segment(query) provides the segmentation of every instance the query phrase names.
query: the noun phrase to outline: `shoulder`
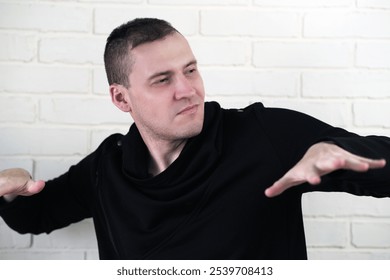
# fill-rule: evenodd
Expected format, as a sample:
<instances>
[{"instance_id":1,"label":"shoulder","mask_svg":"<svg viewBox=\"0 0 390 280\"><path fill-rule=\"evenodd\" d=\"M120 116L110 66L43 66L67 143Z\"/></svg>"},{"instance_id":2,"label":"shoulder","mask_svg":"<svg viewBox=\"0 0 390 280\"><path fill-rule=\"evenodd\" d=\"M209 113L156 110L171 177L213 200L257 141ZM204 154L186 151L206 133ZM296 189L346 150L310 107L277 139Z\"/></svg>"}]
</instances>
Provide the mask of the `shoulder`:
<instances>
[{"instance_id":1,"label":"shoulder","mask_svg":"<svg viewBox=\"0 0 390 280\"><path fill-rule=\"evenodd\" d=\"M242 110L247 112L251 115L255 117L260 124L266 127L268 126L287 127L298 129L301 127L305 128L305 129L318 126L327 126L327 124L320 120L312 116L305 113L285 108L269 107L264 106L262 103L258 102L252 104Z\"/></svg>"},{"instance_id":2,"label":"shoulder","mask_svg":"<svg viewBox=\"0 0 390 280\"><path fill-rule=\"evenodd\" d=\"M121 150L124 135L119 133L115 133L108 136L104 139L91 155L95 158L99 158L102 156Z\"/></svg>"},{"instance_id":3,"label":"shoulder","mask_svg":"<svg viewBox=\"0 0 390 280\"><path fill-rule=\"evenodd\" d=\"M112 134L105 138L101 143L98 148L98 150L100 149L103 150L112 148L110 147L121 146L122 144L122 140L124 136L125 135L118 133L114 133L116 134Z\"/></svg>"},{"instance_id":4,"label":"shoulder","mask_svg":"<svg viewBox=\"0 0 390 280\"><path fill-rule=\"evenodd\" d=\"M241 122L256 123L264 128L281 129L287 128L292 129L303 129L327 126L327 124L316 118L301 112L285 108L267 107L261 102L256 102L245 107L241 108L234 108L224 109L216 102L206 102L206 112L212 112L219 111L223 117L225 121L243 123Z\"/></svg>"},{"instance_id":5,"label":"shoulder","mask_svg":"<svg viewBox=\"0 0 390 280\"><path fill-rule=\"evenodd\" d=\"M251 115L254 112L260 112L264 110L265 108L263 104L259 102L257 102L242 108L223 108L218 102L212 101L210 101L205 103L205 109L206 115L209 114L215 113L217 112L225 116L239 117Z\"/></svg>"},{"instance_id":6,"label":"shoulder","mask_svg":"<svg viewBox=\"0 0 390 280\"><path fill-rule=\"evenodd\" d=\"M273 107L266 107L262 102L256 102L243 108L227 109L221 109L224 116L225 125L239 130L252 129L258 129L269 135L275 135L278 137L286 137L299 134L305 136L315 134L320 132L325 133L332 126L316 118L304 113L290 109Z\"/></svg>"}]
</instances>

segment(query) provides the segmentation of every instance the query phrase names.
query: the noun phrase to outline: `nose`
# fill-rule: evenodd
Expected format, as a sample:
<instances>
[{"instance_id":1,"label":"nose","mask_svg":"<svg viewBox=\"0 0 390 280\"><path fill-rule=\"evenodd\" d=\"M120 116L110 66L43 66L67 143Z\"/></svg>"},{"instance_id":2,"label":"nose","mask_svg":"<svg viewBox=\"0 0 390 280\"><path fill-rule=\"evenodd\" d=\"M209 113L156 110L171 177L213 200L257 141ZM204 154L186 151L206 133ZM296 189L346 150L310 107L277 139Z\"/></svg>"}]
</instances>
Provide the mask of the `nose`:
<instances>
[{"instance_id":1,"label":"nose","mask_svg":"<svg viewBox=\"0 0 390 280\"><path fill-rule=\"evenodd\" d=\"M175 97L176 99L180 99L192 96L195 92L195 88L194 88L192 83L189 79L189 78L184 75L181 75L177 77L175 85Z\"/></svg>"}]
</instances>

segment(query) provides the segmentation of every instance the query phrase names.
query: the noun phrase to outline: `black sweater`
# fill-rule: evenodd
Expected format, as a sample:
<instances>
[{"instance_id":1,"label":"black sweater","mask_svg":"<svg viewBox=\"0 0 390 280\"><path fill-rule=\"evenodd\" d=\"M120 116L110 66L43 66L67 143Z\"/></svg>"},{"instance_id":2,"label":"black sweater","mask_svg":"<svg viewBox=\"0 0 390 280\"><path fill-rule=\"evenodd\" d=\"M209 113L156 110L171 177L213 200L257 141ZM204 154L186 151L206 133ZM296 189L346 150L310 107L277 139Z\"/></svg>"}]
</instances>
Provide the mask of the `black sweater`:
<instances>
[{"instance_id":1,"label":"black sweater","mask_svg":"<svg viewBox=\"0 0 390 280\"><path fill-rule=\"evenodd\" d=\"M114 134L107 138L96 151L89 155L63 175L49 182L41 193L31 197L19 197L11 203L1 202L0 214L9 226L22 233L34 233L49 232L89 217L93 218L97 236L100 258L105 259L303 259L307 258L301 207L301 196L303 192L314 190L329 191L343 191L355 194L381 197L390 195L390 139L377 136L361 137L341 129L332 127L307 115L284 109L265 108L259 102L242 110L222 110L216 102L205 104L205 123L201 134L189 140L179 157L163 173L151 178L148 173L148 152L134 124L127 135ZM302 185L291 189L273 199L265 197L264 190L299 161L309 147L318 141L331 141L356 154L373 158L385 158L389 164L385 168L361 173L338 171L324 177L320 186Z\"/></svg>"}]
</instances>

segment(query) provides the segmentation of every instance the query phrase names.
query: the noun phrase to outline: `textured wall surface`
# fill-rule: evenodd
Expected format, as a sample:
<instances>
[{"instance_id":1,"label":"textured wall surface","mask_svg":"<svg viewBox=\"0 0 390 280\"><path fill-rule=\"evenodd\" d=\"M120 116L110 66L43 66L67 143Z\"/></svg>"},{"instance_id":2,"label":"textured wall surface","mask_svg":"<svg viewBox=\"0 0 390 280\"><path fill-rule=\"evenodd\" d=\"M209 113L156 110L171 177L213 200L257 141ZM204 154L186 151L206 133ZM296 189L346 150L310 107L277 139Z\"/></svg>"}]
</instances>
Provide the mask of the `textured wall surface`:
<instances>
[{"instance_id":1,"label":"textured wall surface","mask_svg":"<svg viewBox=\"0 0 390 280\"><path fill-rule=\"evenodd\" d=\"M259 100L267 106L285 107L305 112L336 126L340 126L364 135L375 134L390 135L390 1L386 0L97 0L0 0L0 169L18 166L28 169L36 178L49 179L62 173L71 165L96 148L100 141L113 132L126 132L133 120L111 104L102 59L105 40L110 31L120 24L136 17L159 17L169 21L188 38L198 59L205 83L208 100L217 100L225 107L242 107ZM390 200L356 197L346 194L312 193L304 196L303 203L309 255L310 259L390 259ZM92 221L88 220L48 235L20 235L10 230L0 218L0 259L98 259Z\"/></svg>"}]
</instances>

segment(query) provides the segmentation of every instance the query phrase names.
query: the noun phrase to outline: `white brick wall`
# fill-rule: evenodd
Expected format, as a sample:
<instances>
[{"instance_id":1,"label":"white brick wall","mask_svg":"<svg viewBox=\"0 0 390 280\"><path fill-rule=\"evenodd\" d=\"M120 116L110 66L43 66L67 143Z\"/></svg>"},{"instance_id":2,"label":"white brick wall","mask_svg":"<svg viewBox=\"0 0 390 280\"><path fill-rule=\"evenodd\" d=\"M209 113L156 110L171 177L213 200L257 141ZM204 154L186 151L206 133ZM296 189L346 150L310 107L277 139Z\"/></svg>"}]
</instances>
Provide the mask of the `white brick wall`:
<instances>
[{"instance_id":1,"label":"white brick wall","mask_svg":"<svg viewBox=\"0 0 390 280\"><path fill-rule=\"evenodd\" d=\"M200 63L207 91L207 100L218 100L224 107L242 107L259 100L270 106L287 107L308 113L336 126L341 126L363 134L390 134L390 1L386 0L104 0L14 0L0 0L0 169L17 166L25 168L39 178L48 179L58 175L91 151L108 135L115 132L125 133L133 120L110 104L102 59L105 39L112 29L122 23L136 17L161 17L173 23L189 40ZM390 259L390 199L359 198L346 194L310 193L305 195L303 200L309 257L313 259ZM0 219L0 259L94 259L98 258L92 222L88 220L48 235L33 236L14 233Z\"/></svg>"},{"instance_id":2,"label":"white brick wall","mask_svg":"<svg viewBox=\"0 0 390 280\"><path fill-rule=\"evenodd\" d=\"M255 67L259 67L296 68L345 68L353 66L354 52L354 45L350 42L341 42L337 41L328 42L296 41L285 41L281 42L266 41L264 42L255 42L254 44L253 63Z\"/></svg>"},{"instance_id":3,"label":"white brick wall","mask_svg":"<svg viewBox=\"0 0 390 280\"><path fill-rule=\"evenodd\" d=\"M387 41L383 42L373 42L370 41L366 42L357 42L356 59L356 65L360 67L373 68L382 68L386 69L390 68L390 43Z\"/></svg>"},{"instance_id":4,"label":"white brick wall","mask_svg":"<svg viewBox=\"0 0 390 280\"><path fill-rule=\"evenodd\" d=\"M236 8L232 9L226 9L217 8L205 10L200 12L201 23L200 32L202 35L213 36L248 36L271 37L296 37L299 33L299 21L298 14L293 12L282 13L280 12L268 12L260 11L256 9L240 8Z\"/></svg>"}]
</instances>

